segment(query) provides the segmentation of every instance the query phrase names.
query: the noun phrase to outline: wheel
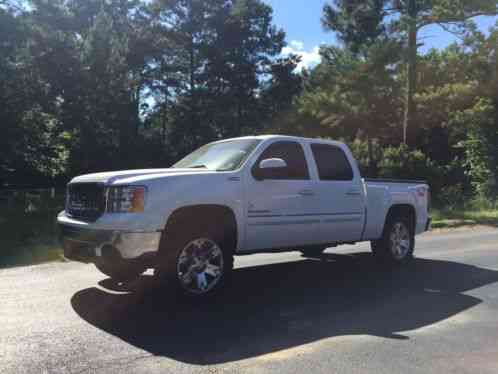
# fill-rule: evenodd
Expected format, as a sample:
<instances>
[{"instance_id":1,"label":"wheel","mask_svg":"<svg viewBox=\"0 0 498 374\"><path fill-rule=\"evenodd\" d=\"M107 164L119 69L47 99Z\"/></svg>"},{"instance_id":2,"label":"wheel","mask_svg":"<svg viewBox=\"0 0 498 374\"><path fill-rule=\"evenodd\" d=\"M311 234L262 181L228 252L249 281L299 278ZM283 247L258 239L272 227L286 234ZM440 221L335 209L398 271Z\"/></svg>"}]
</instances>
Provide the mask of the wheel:
<instances>
[{"instance_id":1,"label":"wheel","mask_svg":"<svg viewBox=\"0 0 498 374\"><path fill-rule=\"evenodd\" d=\"M206 299L213 296L219 292L227 282L231 275L233 268L233 249L230 235L224 236L224 230L210 229L196 229L189 232L184 232L169 238L160 248L160 262L155 270L155 274L167 287L172 287L174 293L196 300Z\"/></svg>"},{"instance_id":2,"label":"wheel","mask_svg":"<svg viewBox=\"0 0 498 374\"><path fill-rule=\"evenodd\" d=\"M413 224L407 217L395 216L387 220L381 239L371 242L371 248L375 257L382 262L393 264L405 264L409 262L413 259L413 255L415 243Z\"/></svg>"},{"instance_id":3,"label":"wheel","mask_svg":"<svg viewBox=\"0 0 498 374\"><path fill-rule=\"evenodd\" d=\"M302 249L299 251L306 257L318 257L324 252L326 248L320 247L310 247Z\"/></svg>"},{"instance_id":4,"label":"wheel","mask_svg":"<svg viewBox=\"0 0 498 374\"><path fill-rule=\"evenodd\" d=\"M108 262L104 261L100 261L95 263L96 268L101 272L109 277L114 280L121 282L129 281L138 278L146 269L144 266L136 264L116 263Z\"/></svg>"}]
</instances>

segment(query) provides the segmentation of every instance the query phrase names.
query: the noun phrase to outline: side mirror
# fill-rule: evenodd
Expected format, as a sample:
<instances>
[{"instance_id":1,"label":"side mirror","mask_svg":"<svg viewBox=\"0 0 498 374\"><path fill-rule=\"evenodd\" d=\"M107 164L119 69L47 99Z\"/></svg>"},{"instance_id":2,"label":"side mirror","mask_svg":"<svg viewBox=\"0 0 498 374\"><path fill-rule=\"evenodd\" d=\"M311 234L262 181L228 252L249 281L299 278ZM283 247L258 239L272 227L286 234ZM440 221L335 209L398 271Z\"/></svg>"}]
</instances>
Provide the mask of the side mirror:
<instances>
[{"instance_id":1,"label":"side mirror","mask_svg":"<svg viewBox=\"0 0 498 374\"><path fill-rule=\"evenodd\" d=\"M264 159L259 163L258 167L253 174L256 179L259 180L269 179L276 178L283 172L286 167L287 169L287 163L283 159L277 158L271 158L269 159Z\"/></svg>"},{"instance_id":2,"label":"side mirror","mask_svg":"<svg viewBox=\"0 0 498 374\"><path fill-rule=\"evenodd\" d=\"M265 159L260 162L259 167L261 169L276 169L285 168L287 167L287 163L282 159L278 158L271 158L269 159Z\"/></svg>"}]
</instances>

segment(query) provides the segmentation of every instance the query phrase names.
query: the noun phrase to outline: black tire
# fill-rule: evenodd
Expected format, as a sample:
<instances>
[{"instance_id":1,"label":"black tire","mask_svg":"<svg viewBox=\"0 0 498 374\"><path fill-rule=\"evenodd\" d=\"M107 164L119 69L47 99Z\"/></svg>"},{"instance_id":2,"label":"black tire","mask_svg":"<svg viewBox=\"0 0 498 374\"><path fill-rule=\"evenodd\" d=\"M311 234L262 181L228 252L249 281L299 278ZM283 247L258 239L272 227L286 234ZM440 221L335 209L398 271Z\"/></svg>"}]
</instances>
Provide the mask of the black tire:
<instances>
[{"instance_id":1,"label":"black tire","mask_svg":"<svg viewBox=\"0 0 498 374\"><path fill-rule=\"evenodd\" d=\"M176 224L174 227L170 227L166 229L160 244L158 263L154 273L156 277L160 282L163 287L173 294L195 301L210 299L219 293L229 282L232 275L234 260L233 256L235 240L233 236L234 231L221 225L219 221L213 220L221 227L216 227L214 223L198 225L194 223L189 225ZM196 293L191 290L180 280L179 270L181 256L190 244L199 240L204 240L214 243L221 251L222 262L221 267L221 276L216 282L213 287L206 291L201 293ZM215 279L209 276L209 280Z\"/></svg>"},{"instance_id":2,"label":"black tire","mask_svg":"<svg viewBox=\"0 0 498 374\"><path fill-rule=\"evenodd\" d=\"M388 218L381 239L371 242L371 248L374 256L380 263L391 265L404 265L410 263L412 260L415 247L414 224L408 217L397 215ZM404 235L400 235L403 241L407 240L409 242L405 245L401 245L395 240L391 240L391 236L396 237L396 231L400 228L406 229L406 240Z\"/></svg>"},{"instance_id":3,"label":"black tire","mask_svg":"<svg viewBox=\"0 0 498 374\"><path fill-rule=\"evenodd\" d=\"M327 249L323 247L307 247L309 248L304 248L299 251L306 257L319 257L323 254L322 253Z\"/></svg>"},{"instance_id":4,"label":"black tire","mask_svg":"<svg viewBox=\"0 0 498 374\"><path fill-rule=\"evenodd\" d=\"M124 282L133 280L139 277L146 269L146 267L142 265L125 263L115 263L104 261L100 261L95 263L95 265L98 270L112 279L119 282Z\"/></svg>"}]
</instances>

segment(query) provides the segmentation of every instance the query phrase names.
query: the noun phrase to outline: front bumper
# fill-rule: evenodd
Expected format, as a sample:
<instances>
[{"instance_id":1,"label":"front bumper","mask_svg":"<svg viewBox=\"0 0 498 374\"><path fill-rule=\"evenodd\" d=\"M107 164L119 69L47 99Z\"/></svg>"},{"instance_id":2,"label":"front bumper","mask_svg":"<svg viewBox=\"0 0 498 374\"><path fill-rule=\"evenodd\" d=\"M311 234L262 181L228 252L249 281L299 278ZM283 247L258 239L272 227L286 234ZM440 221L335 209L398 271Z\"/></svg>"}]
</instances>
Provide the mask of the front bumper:
<instances>
[{"instance_id":1,"label":"front bumper","mask_svg":"<svg viewBox=\"0 0 498 374\"><path fill-rule=\"evenodd\" d=\"M101 259L118 260L133 260L147 258L154 255L158 250L161 232L132 232L108 230L101 230L82 228L59 223L59 238L64 250L64 256L69 259L86 263L99 261Z\"/></svg>"}]
</instances>

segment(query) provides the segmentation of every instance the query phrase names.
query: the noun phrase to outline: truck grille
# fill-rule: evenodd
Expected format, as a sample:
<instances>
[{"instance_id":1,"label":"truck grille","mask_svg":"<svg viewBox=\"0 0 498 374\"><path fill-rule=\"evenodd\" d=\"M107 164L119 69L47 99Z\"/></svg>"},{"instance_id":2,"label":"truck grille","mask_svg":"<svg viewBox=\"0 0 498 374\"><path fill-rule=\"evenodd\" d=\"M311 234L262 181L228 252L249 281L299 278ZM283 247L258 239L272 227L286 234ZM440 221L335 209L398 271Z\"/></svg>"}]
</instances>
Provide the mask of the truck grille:
<instances>
[{"instance_id":1,"label":"truck grille","mask_svg":"<svg viewBox=\"0 0 498 374\"><path fill-rule=\"evenodd\" d=\"M103 185L96 183L78 183L68 185L68 194L67 198L66 211L69 216L87 221L95 221L102 215L105 210L105 189Z\"/></svg>"}]
</instances>

